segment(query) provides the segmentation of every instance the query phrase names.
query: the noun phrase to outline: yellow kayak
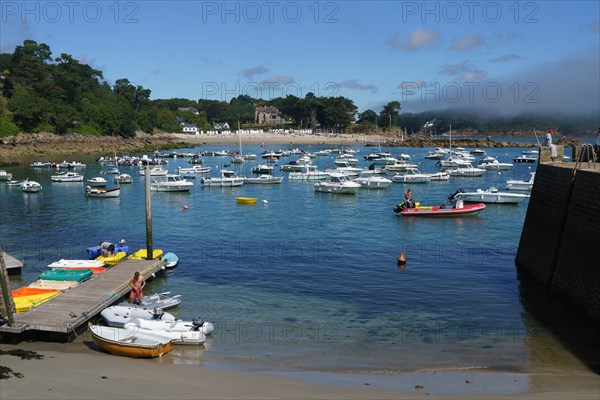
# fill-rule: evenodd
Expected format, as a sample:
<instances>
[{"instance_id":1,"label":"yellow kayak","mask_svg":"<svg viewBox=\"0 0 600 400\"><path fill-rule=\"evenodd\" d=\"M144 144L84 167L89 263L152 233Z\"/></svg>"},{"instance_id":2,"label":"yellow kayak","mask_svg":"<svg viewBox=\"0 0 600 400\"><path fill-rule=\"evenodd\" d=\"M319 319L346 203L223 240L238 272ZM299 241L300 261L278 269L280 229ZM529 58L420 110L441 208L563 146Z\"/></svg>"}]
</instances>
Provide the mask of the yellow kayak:
<instances>
[{"instance_id":1,"label":"yellow kayak","mask_svg":"<svg viewBox=\"0 0 600 400\"><path fill-rule=\"evenodd\" d=\"M257 200L257 198L240 197L236 197L236 203L241 204L256 204Z\"/></svg>"},{"instance_id":2,"label":"yellow kayak","mask_svg":"<svg viewBox=\"0 0 600 400\"><path fill-rule=\"evenodd\" d=\"M16 312L21 313L25 312L61 294L61 290L48 293L44 293L33 295L14 297L13 300L15 304Z\"/></svg>"},{"instance_id":3,"label":"yellow kayak","mask_svg":"<svg viewBox=\"0 0 600 400\"><path fill-rule=\"evenodd\" d=\"M121 261L127 256L125 252L119 252L112 256L109 256L105 254L99 256L94 260L102 261L108 266L112 266Z\"/></svg>"},{"instance_id":4,"label":"yellow kayak","mask_svg":"<svg viewBox=\"0 0 600 400\"><path fill-rule=\"evenodd\" d=\"M147 259L147 250L145 249L140 249L128 257L128 259L133 260L143 260ZM158 259L162 258L163 254L163 250L158 249L154 249L156 250L153 250L153 259Z\"/></svg>"}]
</instances>

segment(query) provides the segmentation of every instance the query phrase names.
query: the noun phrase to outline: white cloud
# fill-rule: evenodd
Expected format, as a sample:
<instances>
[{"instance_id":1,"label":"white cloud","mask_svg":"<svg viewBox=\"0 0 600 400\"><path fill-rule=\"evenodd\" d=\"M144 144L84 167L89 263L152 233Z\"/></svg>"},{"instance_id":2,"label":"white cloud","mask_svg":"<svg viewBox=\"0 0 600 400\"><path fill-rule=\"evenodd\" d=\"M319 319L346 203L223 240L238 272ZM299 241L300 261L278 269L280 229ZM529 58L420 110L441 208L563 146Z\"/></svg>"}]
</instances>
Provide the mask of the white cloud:
<instances>
[{"instance_id":1,"label":"white cloud","mask_svg":"<svg viewBox=\"0 0 600 400\"><path fill-rule=\"evenodd\" d=\"M267 84L272 85L276 83L278 84L285 85L294 82L294 78L290 76L284 75L274 75L262 81L263 85Z\"/></svg>"},{"instance_id":2,"label":"white cloud","mask_svg":"<svg viewBox=\"0 0 600 400\"><path fill-rule=\"evenodd\" d=\"M489 60L489 62L501 62L516 61L524 59L524 58L516 54L512 53L511 54L507 54L496 58L494 59Z\"/></svg>"},{"instance_id":3,"label":"white cloud","mask_svg":"<svg viewBox=\"0 0 600 400\"><path fill-rule=\"evenodd\" d=\"M255 76L257 75L261 75L266 73L270 70L263 65L258 65L260 66L257 66L245 69L240 72L241 75L249 79L251 79Z\"/></svg>"},{"instance_id":4,"label":"white cloud","mask_svg":"<svg viewBox=\"0 0 600 400\"><path fill-rule=\"evenodd\" d=\"M364 91L369 91L372 93L377 93L379 88L375 85L371 84L362 84L357 81L357 79L351 79L353 80L348 80L340 82L338 85L341 88L346 88L359 90Z\"/></svg>"},{"instance_id":5,"label":"white cloud","mask_svg":"<svg viewBox=\"0 0 600 400\"><path fill-rule=\"evenodd\" d=\"M485 42L484 38L480 35L474 34L471 34L459 37L458 37L453 40L452 46L452 50L459 52L464 52L469 51L475 48L482 46Z\"/></svg>"},{"instance_id":6,"label":"white cloud","mask_svg":"<svg viewBox=\"0 0 600 400\"><path fill-rule=\"evenodd\" d=\"M591 33L599 33L600 31L600 21L594 21L596 22L591 22L580 26L580 29L582 29Z\"/></svg>"},{"instance_id":7,"label":"white cloud","mask_svg":"<svg viewBox=\"0 0 600 400\"><path fill-rule=\"evenodd\" d=\"M430 30L418 27L414 29L408 36L408 38L404 41L400 32L395 32L386 39L386 43L394 48L409 51L418 51L435 43L440 37L439 33L434 30Z\"/></svg>"}]
</instances>

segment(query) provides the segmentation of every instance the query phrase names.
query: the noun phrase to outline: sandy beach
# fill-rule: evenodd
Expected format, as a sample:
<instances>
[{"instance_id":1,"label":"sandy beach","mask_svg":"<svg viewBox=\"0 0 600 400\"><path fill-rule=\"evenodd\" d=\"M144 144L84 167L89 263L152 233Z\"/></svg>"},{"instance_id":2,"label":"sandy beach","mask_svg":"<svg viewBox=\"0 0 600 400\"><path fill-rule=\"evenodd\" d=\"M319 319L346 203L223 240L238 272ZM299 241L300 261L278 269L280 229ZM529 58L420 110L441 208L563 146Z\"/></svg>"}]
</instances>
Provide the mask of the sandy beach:
<instances>
[{"instance_id":1,"label":"sandy beach","mask_svg":"<svg viewBox=\"0 0 600 400\"><path fill-rule=\"evenodd\" d=\"M115 356L99 351L91 340L85 337L70 344L42 343L1 344L0 349L4 352L19 349L28 350L43 355L43 359L25 359L6 353L0 355L0 365L11 369L9 378L0 380L0 399L177 399L194 398L217 399L408 399L429 398L462 399L467 397L490 399L522 398L529 399L597 399L600 390L598 376L591 372L573 371L536 371L531 373L476 371L432 371L394 375L359 375L264 369L258 365L243 367L233 364L211 365L200 359L197 364L176 364L176 350L158 359L137 359Z\"/></svg>"}]
</instances>

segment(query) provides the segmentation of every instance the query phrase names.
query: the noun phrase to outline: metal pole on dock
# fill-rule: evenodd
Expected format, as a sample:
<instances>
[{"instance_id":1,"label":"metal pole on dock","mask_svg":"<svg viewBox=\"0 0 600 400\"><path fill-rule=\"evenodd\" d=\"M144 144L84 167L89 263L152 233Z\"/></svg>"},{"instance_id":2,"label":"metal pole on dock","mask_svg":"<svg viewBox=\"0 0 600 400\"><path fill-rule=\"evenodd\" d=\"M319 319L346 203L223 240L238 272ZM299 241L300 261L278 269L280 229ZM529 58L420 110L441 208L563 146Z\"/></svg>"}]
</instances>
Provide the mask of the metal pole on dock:
<instances>
[{"instance_id":1,"label":"metal pole on dock","mask_svg":"<svg viewBox=\"0 0 600 400\"><path fill-rule=\"evenodd\" d=\"M153 260L152 234L152 223L151 200L151 180L149 167L147 164L145 167L145 196L146 230L146 242L147 260Z\"/></svg>"}]
</instances>

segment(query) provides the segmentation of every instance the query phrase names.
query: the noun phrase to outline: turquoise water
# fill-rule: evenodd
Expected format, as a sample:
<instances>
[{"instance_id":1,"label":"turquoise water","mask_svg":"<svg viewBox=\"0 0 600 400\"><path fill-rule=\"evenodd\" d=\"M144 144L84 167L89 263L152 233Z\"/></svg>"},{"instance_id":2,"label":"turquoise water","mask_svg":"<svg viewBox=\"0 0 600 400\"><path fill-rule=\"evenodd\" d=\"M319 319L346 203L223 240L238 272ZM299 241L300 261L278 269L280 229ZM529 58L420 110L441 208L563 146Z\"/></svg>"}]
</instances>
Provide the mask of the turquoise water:
<instances>
[{"instance_id":1,"label":"turquoise water","mask_svg":"<svg viewBox=\"0 0 600 400\"><path fill-rule=\"evenodd\" d=\"M518 205L488 205L486 211L475 217L452 219L414 219L397 216L392 209L402 198L407 186L394 183L390 190L361 190L355 197L315 193L311 183L285 181L280 185L247 185L237 188L203 188L198 178L191 193L152 193L154 247L178 254L179 267L149 283L145 292L166 291L182 295L183 302L173 313L184 320L199 316L214 323L217 331L203 350L179 348L174 362L250 361L277 366L326 370L414 371L435 368L465 368L469 367L520 368L529 364L531 322L522 302L514 261L528 202ZM26 194L0 183L0 246L27 263L21 277L11 280L14 287L34 281L48 264L61 258L85 258L85 248L104 240L127 239L132 250L145 246L144 180L132 167L119 168L135 177L133 185L122 185L120 199L86 199L83 183L51 183L50 176L54 171L29 169L30 158L20 166L7 168L17 180L28 177L44 185L41 194ZM440 204L457 189L503 188L507 179L528 179L536 164L515 164L513 171L488 172L481 178L452 178L448 181L409 185L415 199L423 204ZM436 172L435 162L423 159L428 149L403 149L423 171ZM87 163L86 179L98 175L100 168L95 156L71 157ZM509 161L523 149L485 149L502 162ZM257 205L238 205L234 199L238 196L259 198ZM322 168L333 167L333 155L314 159ZM206 157L206 163L220 168L229 158ZM169 171L187 165L185 159L169 159ZM405 270L399 270L396 260L402 250L408 259ZM204 146L180 151L220 150L224 146ZM261 153L262 147L245 145L244 152ZM249 161L239 172L246 174L255 163ZM372 148L357 147L360 159ZM304 147L311 152L327 146Z\"/></svg>"}]
</instances>

